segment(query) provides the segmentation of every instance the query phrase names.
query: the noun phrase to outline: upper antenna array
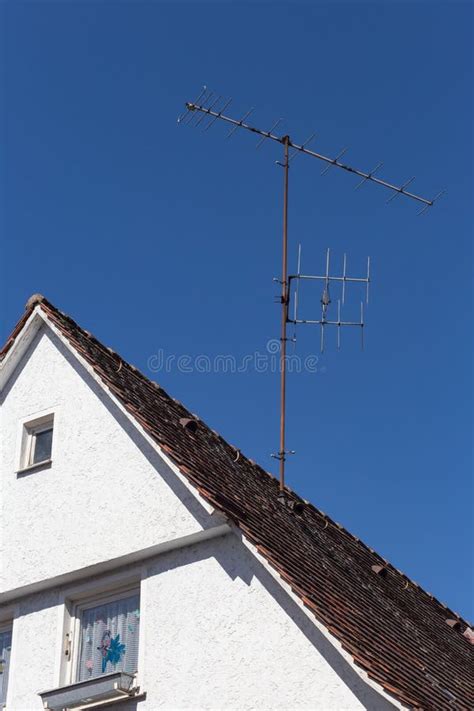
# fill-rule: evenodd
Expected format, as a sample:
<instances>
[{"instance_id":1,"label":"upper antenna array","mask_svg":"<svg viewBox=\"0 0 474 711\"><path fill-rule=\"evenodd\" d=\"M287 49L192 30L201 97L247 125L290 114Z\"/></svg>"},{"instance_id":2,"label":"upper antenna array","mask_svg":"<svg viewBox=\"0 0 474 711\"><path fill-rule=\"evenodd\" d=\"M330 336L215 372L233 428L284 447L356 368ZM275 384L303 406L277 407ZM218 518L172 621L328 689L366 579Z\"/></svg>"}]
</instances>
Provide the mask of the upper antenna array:
<instances>
[{"instance_id":1,"label":"upper antenna array","mask_svg":"<svg viewBox=\"0 0 474 711\"><path fill-rule=\"evenodd\" d=\"M303 144L294 143L286 134L281 136L274 133L283 120L279 118L268 131L262 130L245 122L254 109L253 107L243 115L241 119L236 119L225 115L224 112L232 102L231 98L227 99L209 90L204 86L200 94L194 102L185 102L186 110L178 119L178 123L184 123L193 124L193 118L199 116L194 122L194 126L199 126L207 115L211 119L203 129L207 130L218 120L231 124L232 128L226 137L230 137L239 127L262 137L257 146L257 149L267 139L284 145L288 141L288 148L294 150L289 155L289 161L301 153L317 159L327 164L321 173L324 174L333 166L355 175L362 179L354 188L359 188L367 181L380 185L394 192L386 201L389 202L399 195L403 195L424 205L418 213L423 214L440 197L444 194L445 190L441 191L431 199L420 196L406 189L414 180L415 175L400 186L395 185L374 175L384 165L380 162L371 172L366 172L355 168L340 161L341 156L349 149L344 148L334 159L311 150L307 146L314 139L316 134L312 134Z\"/></svg>"}]
</instances>

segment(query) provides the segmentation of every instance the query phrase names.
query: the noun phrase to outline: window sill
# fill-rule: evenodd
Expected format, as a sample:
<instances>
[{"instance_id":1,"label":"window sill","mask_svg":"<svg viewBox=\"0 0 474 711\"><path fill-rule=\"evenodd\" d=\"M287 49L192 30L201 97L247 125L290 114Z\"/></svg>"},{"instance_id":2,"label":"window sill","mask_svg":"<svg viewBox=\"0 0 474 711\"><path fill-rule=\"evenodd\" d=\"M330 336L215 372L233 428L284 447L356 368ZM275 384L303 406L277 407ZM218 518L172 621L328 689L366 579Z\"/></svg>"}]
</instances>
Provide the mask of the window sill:
<instances>
[{"instance_id":1,"label":"window sill","mask_svg":"<svg viewBox=\"0 0 474 711\"><path fill-rule=\"evenodd\" d=\"M108 701L118 701L122 699L136 697L140 689L135 686L135 675L124 672L114 672L102 676L75 683L55 689L39 693L45 710L54 711L60 711L64 709L83 708L89 708Z\"/></svg>"},{"instance_id":2,"label":"window sill","mask_svg":"<svg viewBox=\"0 0 474 711\"><path fill-rule=\"evenodd\" d=\"M16 476L20 476L28 474L39 469L43 469L50 468L52 464L52 459L47 459L49 460L44 460L27 466L16 471Z\"/></svg>"}]
</instances>

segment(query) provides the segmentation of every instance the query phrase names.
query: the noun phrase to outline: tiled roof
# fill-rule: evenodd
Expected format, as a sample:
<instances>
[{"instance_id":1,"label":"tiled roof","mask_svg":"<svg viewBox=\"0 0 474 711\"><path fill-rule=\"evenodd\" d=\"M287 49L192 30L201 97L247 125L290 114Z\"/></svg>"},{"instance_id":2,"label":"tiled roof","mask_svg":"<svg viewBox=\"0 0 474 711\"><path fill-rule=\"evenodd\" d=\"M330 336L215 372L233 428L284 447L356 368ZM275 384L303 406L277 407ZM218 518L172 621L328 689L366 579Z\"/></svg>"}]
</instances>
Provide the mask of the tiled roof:
<instances>
[{"instance_id":1,"label":"tiled roof","mask_svg":"<svg viewBox=\"0 0 474 711\"><path fill-rule=\"evenodd\" d=\"M391 695L409 708L435 711L456 710L470 711L474 708L473 635L467 623L329 517L288 489L286 505L278 502L278 481L242 454L158 386L93 337L41 296L28 301L27 310L1 352L2 357L9 349L37 303L48 318L91 367L113 394L170 458L189 481L206 500L229 517L316 617L338 640L359 666Z\"/></svg>"}]
</instances>

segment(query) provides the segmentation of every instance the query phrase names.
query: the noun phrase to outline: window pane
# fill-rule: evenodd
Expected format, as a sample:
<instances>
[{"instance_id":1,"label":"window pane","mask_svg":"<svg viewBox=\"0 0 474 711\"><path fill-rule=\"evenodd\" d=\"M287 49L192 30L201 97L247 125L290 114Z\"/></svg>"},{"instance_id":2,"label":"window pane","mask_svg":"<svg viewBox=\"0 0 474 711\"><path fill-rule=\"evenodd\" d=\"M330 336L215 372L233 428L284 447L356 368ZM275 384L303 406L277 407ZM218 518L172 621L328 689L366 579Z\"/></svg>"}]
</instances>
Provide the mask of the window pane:
<instances>
[{"instance_id":1,"label":"window pane","mask_svg":"<svg viewBox=\"0 0 474 711\"><path fill-rule=\"evenodd\" d=\"M0 705L5 704L7 691L9 667L10 663L12 630L0 632Z\"/></svg>"},{"instance_id":2,"label":"window pane","mask_svg":"<svg viewBox=\"0 0 474 711\"><path fill-rule=\"evenodd\" d=\"M52 441L53 429L45 430L34 435L35 440L33 464L47 460L51 458Z\"/></svg>"},{"instance_id":3,"label":"window pane","mask_svg":"<svg viewBox=\"0 0 474 711\"><path fill-rule=\"evenodd\" d=\"M132 673L137 672L140 609L139 611L139 594L86 609L82 612L81 627L80 651L76 679L80 681L116 671L126 671Z\"/></svg>"}]
</instances>

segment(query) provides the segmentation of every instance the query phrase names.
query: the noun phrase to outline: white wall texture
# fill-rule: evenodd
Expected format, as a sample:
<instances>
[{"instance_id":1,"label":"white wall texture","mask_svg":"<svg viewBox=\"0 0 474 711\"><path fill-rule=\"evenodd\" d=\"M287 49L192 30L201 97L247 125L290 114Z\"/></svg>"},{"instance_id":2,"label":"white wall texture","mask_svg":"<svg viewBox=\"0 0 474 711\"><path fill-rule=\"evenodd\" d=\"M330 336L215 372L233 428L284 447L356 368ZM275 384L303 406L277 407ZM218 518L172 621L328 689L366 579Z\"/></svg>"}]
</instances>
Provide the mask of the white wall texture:
<instances>
[{"instance_id":1,"label":"white wall texture","mask_svg":"<svg viewBox=\"0 0 474 711\"><path fill-rule=\"evenodd\" d=\"M324 711L388 710L395 708L363 681L263 566L252 555L232 532L227 536L166 553L151 560L138 570L142 580L139 682L146 699L131 702L130 711L190 709L280 710L313 709ZM62 611L65 599L74 598L75 586L70 586L28 596L19 604L14 628L12 666L7 711L40 711L42 702L36 692L59 686L60 675ZM110 708L124 711L122 705L115 704Z\"/></svg>"},{"instance_id":2,"label":"white wall texture","mask_svg":"<svg viewBox=\"0 0 474 711\"><path fill-rule=\"evenodd\" d=\"M14 588L197 531L212 524L209 515L189 490L185 488L157 454L144 441L80 365L76 364L54 335L43 327L22 360L16 378L8 386L0 410L1 456L1 520L3 547L0 574L0 590ZM55 410L52 468L17 476L22 419L50 409Z\"/></svg>"},{"instance_id":3,"label":"white wall texture","mask_svg":"<svg viewBox=\"0 0 474 711\"><path fill-rule=\"evenodd\" d=\"M1 488L3 548L1 562L3 591L45 579L216 525L206 509L119 412L53 334L44 329L36 336L1 404ZM349 662L323 634L309 616L235 533L160 554L125 571L141 580L139 683L147 698L108 706L109 711L153 711L157 709L275 710L312 709L323 711L388 711L399 706L389 702L361 678ZM24 596L13 603L14 627L7 711L40 711L39 691L60 686L65 605L86 586L90 592L103 587L109 574ZM50 408L56 409L53 467L16 477L20 420Z\"/></svg>"}]
</instances>

